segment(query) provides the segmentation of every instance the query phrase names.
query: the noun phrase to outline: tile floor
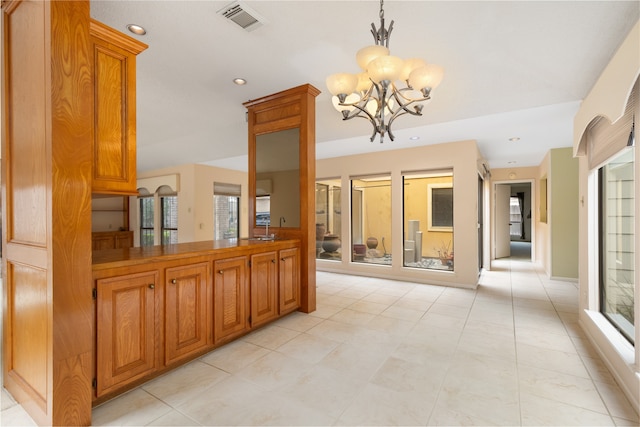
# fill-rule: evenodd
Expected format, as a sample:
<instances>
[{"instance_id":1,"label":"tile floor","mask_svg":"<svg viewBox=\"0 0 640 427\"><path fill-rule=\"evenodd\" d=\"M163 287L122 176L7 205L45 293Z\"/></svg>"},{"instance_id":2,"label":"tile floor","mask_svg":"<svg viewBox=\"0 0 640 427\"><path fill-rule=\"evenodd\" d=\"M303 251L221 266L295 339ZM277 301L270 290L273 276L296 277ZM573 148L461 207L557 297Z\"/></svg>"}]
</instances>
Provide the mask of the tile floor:
<instances>
[{"instance_id":1,"label":"tile floor","mask_svg":"<svg viewBox=\"0 0 640 427\"><path fill-rule=\"evenodd\" d=\"M93 425L167 425L180 426L219 425L606 425L638 426L638 417L577 325L577 284L547 279L532 263L516 258L495 261L493 271L483 273L478 290L466 290L319 272L317 276L318 310L310 314L294 313L93 410ZM32 425L32 421L3 389L0 425Z\"/></svg>"}]
</instances>

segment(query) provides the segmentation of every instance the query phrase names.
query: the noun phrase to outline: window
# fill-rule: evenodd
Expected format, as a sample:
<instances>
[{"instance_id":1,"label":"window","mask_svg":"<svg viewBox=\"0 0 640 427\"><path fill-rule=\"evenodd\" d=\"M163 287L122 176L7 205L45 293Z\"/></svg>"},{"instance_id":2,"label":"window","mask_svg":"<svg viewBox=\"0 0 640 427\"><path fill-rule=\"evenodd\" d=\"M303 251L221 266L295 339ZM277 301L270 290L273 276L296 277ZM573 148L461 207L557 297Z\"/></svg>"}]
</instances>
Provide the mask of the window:
<instances>
[{"instance_id":1,"label":"window","mask_svg":"<svg viewBox=\"0 0 640 427\"><path fill-rule=\"evenodd\" d=\"M451 170L429 171L403 173L404 246L403 266L408 267L449 271L453 270L453 174Z\"/></svg>"},{"instance_id":2,"label":"window","mask_svg":"<svg viewBox=\"0 0 640 427\"><path fill-rule=\"evenodd\" d=\"M270 225L270 195L265 195L261 196L256 196L256 226L265 226Z\"/></svg>"},{"instance_id":3,"label":"window","mask_svg":"<svg viewBox=\"0 0 640 427\"><path fill-rule=\"evenodd\" d=\"M315 187L316 203L316 258L321 259L325 259L338 261L341 260L342 247L341 220L341 194L340 179L318 180Z\"/></svg>"},{"instance_id":4,"label":"window","mask_svg":"<svg viewBox=\"0 0 640 427\"><path fill-rule=\"evenodd\" d=\"M164 196L160 197L161 209L161 243L162 245L178 243L178 217L177 196L173 195L174 196Z\"/></svg>"},{"instance_id":5,"label":"window","mask_svg":"<svg viewBox=\"0 0 640 427\"><path fill-rule=\"evenodd\" d=\"M428 182L427 187L428 197L427 201L428 221L428 229L435 231L452 231L453 223L453 192L452 183L448 182Z\"/></svg>"},{"instance_id":6,"label":"window","mask_svg":"<svg viewBox=\"0 0 640 427\"><path fill-rule=\"evenodd\" d=\"M140 246L154 246L154 196L139 197L140 209Z\"/></svg>"},{"instance_id":7,"label":"window","mask_svg":"<svg viewBox=\"0 0 640 427\"><path fill-rule=\"evenodd\" d=\"M510 233L511 239L520 239L522 232L522 214L521 212L522 206L518 197L512 196L510 198Z\"/></svg>"},{"instance_id":8,"label":"window","mask_svg":"<svg viewBox=\"0 0 640 427\"><path fill-rule=\"evenodd\" d=\"M214 240L226 239L239 237L239 215L241 190L241 186L236 184L229 184L214 182Z\"/></svg>"},{"instance_id":9,"label":"window","mask_svg":"<svg viewBox=\"0 0 640 427\"><path fill-rule=\"evenodd\" d=\"M635 268L634 261L635 251L634 242L635 236L634 223L635 219L634 198L634 148L628 148L598 170L599 196L599 230L600 312L633 344L635 335L634 316L634 276Z\"/></svg>"},{"instance_id":10,"label":"window","mask_svg":"<svg viewBox=\"0 0 640 427\"><path fill-rule=\"evenodd\" d=\"M351 199L352 243L352 262L391 265L392 261L392 239L391 178L389 174L381 176L361 177L355 177L351 179L351 189L352 195Z\"/></svg>"}]
</instances>

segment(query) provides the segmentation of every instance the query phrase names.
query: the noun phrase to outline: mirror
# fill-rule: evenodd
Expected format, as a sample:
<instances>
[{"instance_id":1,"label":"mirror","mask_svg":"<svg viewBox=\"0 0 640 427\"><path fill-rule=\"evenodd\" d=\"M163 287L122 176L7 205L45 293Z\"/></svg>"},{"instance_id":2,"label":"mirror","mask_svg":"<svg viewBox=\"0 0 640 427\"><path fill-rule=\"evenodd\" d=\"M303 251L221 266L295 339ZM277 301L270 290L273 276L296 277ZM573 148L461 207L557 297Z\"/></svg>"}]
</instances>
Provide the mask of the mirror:
<instances>
[{"instance_id":1,"label":"mirror","mask_svg":"<svg viewBox=\"0 0 640 427\"><path fill-rule=\"evenodd\" d=\"M287 228L300 228L300 167L299 128L293 128L256 136L256 167L256 226L263 226Z\"/></svg>"}]
</instances>

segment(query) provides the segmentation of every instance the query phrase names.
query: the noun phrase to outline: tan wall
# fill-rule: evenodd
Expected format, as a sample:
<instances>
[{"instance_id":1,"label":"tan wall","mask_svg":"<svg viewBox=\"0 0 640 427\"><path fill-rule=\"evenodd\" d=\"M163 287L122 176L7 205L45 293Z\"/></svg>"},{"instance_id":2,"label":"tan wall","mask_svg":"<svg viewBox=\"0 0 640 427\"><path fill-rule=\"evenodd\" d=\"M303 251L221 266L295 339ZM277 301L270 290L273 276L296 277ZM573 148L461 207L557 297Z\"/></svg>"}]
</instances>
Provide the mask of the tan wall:
<instances>
[{"instance_id":1,"label":"tan wall","mask_svg":"<svg viewBox=\"0 0 640 427\"><path fill-rule=\"evenodd\" d=\"M551 272L551 277L578 279L578 203L578 160L572 156L572 148L551 149L551 166L549 200L550 214Z\"/></svg>"},{"instance_id":2,"label":"tan wall","mask_svg":"<svg viewBox=\"0 0 640 427\"><path fill-rule=\"evenodd\" d=\"M476 287L478 278L478 246L477 227L479 156L476 142L471 140L398 150L375 152L376 145L372 145L372 152L366 154L318 160L316 166L316 177L320 179L341 177L341 188L350 188L349 177L387 174L391 174L391 192L392 244L387 246L388 253L403 254L403 210L402 172L408 172L453 169L454 205L454 223L455 271L451 272L403 268L401 255L393 255L392 266L374 266L363 263L351 263L349 250L343 250L349 245L343 241L342 261L317 260L317 270L412 280L417 282L469 287ZM350 216L346 207L350 206L350 192L342 191L342 204L343 208L342 223L343 236L348 236Z\"/></svg>"},{"instance_id":3,"label":"tan wall","mask_svg":"<svg viewBox=\"0 0 640 427\"><path fill-rule=\"evenodd\" d=\"M189 164L156 170L141 172L137 175L139 179L177 174L179 178L178 203L178 239L179 243L197 241L212 240L214 235L214 223L213 194L214 182L220 182L241 185L240 214L240 237L248 237L248 173L205 165ZM134 232L136 242L139 242L139 216L137 204L132 204L131 219L131 228ZM132 198L134 203L137 198ZM148 189L152 192L156 189Z\"/></svg>"}]
</instances>

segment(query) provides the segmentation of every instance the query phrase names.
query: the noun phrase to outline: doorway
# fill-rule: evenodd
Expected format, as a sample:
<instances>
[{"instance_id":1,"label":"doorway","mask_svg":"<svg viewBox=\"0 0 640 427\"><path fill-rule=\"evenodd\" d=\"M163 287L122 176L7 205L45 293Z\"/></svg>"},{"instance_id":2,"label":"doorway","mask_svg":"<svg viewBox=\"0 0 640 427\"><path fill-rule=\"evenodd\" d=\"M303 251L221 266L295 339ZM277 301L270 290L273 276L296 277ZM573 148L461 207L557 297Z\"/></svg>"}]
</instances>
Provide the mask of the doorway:
<instances>
[{"instance_id":1,"label":"doorway","mask_svg":"<svg viewBox=\"0 0 640 427\"><path fill-rule=\"evenodd\" d=\"M533 250L535 231L535 223L533 214L535 202L533 189L534 185L534 180L516 182L505 182L495 183L494 190L494 259L509 257L533 260Z\"/></svg>"}]
</instances>

